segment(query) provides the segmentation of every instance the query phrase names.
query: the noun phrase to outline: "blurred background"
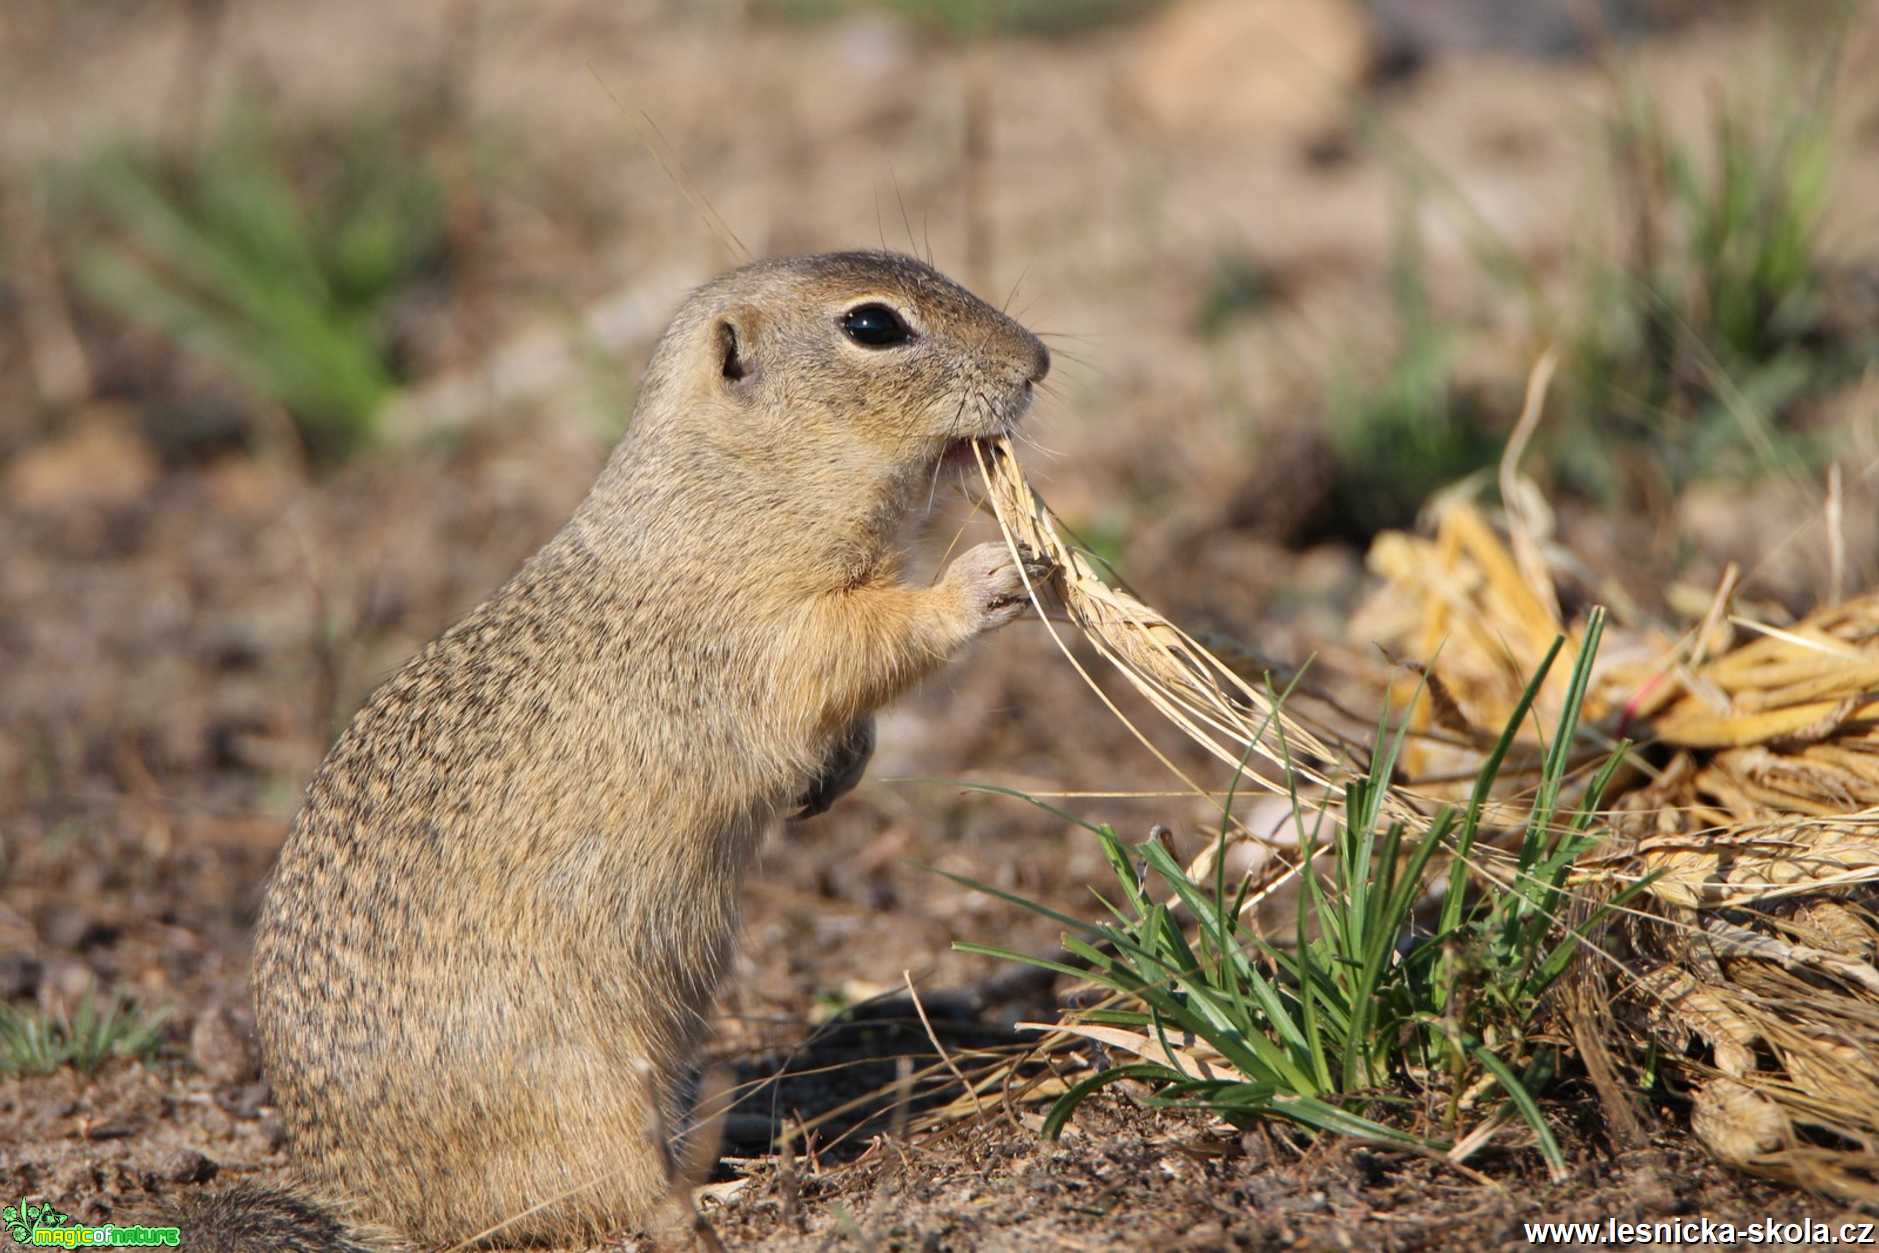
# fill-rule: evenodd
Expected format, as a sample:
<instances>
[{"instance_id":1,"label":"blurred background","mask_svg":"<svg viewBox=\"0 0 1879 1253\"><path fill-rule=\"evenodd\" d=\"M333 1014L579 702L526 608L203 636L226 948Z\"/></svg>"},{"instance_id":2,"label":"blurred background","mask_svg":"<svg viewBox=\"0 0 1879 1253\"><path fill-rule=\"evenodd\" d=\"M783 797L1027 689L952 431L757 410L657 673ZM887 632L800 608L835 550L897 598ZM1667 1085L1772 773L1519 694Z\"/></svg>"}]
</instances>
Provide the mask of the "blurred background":
<instances>
[{"instance_id":1,"label":"blurred background","mask_svg":"<svg viewBox=\"0 0 1879 1253\"><path fill-rule=\"evenodd\" d=\"M90 1048L152 1061L90 1085L72 1070L0 1088L37 1147L0 1164L75 1203L282 1159L247 1037L246 946L262 877L328 741L375 682L505 578L571 511L629 417L639 368L686 288L753 255L878 245L919 253L1051 338L1057 364L1026 453L1035 483L1081 536L1170 617L1280 664L1375 655L1351 624L1371 593L1365 549L1453 484L1486 500L1533 362L1550 346L1560 363L1525 469L1542 486L1581 595L1633 621L1680 621L1706 606L1728 562L1769 621L1870 585L1879 559L1879 30L1870 5L1824 0L428 0L6 0L0 18L0 993L12 1027L91 1013ZM1047 950L1054 931L934 877L935 866L1080 910L1102 859L1091 841L1044 814L899 776L983 779L1048 792L1163 788L1166 781L1031 626L1007 630L887 716L870 780L832 813L775 840L751 899L748 950L728 995L719 1048L749 1054L913 973L925 986L967 985L989 969L948 949L960 937ZM1089 798L1078 811L1139 833L1158 820L1192 840L1203 817L1189 800ZM973 521L957 501L935 517L929 562ZM0 1072L47 1068L21 1045Z\"/></svg>"}]
</instances>

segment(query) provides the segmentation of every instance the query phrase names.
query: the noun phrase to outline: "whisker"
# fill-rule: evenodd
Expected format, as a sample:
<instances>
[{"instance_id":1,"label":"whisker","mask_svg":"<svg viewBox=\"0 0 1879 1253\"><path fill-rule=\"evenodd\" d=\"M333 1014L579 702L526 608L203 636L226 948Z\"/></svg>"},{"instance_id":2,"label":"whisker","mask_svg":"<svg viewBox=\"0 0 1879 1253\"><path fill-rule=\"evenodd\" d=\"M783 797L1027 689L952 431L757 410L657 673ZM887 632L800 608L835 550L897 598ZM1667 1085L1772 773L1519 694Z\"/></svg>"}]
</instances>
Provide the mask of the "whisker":
<instances>
[{"instance_id":1,"label":"whisker","mask_svg":"<svg viewBox=\"0 0 1879 1253\"><path fill-rule=\"evenodd\" d=\"M935 459L929 491L929 497L926 507L926 513L929 517L934 509L937 497L937 489L943 467L946 454L942 453L940 457Z\"/></svg>"},{"instance_id":2,"label":"whisker","mask_svg":"<svg viewBox=\"0 0 1879 1253\"><path fill-rule=\"evenodd\" d=\"M930 517L936 502L938 484L947 452L942 451L941 455L935 459L932 479L926 511ZM962 394L951 423L952 429L957 430L959 421L969 397Z\"/></svg>"},{"instance_id":3,"label":"whisker","mask_svg":"<svg viewBox=\"0 0 1879 1253\"><path fill-rule=\"evenodd\" d=\"M1089 358L1060 347L1052 350L1053 359L1060 358L1094 370L1103 368Z\"/></svg>"},{"instance_id":4,"label":"whisker","mask_svg":"<svg viewBox=\"0 0 1879 1253\"><path fill-rule=\"evenodd\" d=\"M1030 266L1027 262L1001 306L1001 312L1007 312L1013 299L1017 293L1028 273Z\"/></svg>"},{"instance_id":5,"label":"whisker","mask_svg":"<svg viewBox=\"0 0 1879 1253\"><path fill-rule=\"evenodd\" d=\"M908 238L909 248L917 258L919 254L918 242L915 240L910 219L894 167L890 164L889 169L890 179Z\"/></svg>"},{"instance_id":6,"label":"whisker","mask_svg":"<svg viewBox=\"0 0 1879 1253\"><path fill-rule=\"evenodd\" d=\"M1053 460L1060 459L1065 455L1061 452L1048 447L1039 442L1034 438L1019 430L1015 430L1010 433L1022 443L1034 449L1043 456Z\"/></svg>"},{"instance_id":7,"label":"whisker","mask_svg":"<svg viewBox=\"0 0 1879 1253\"><path fill-rule=\"evenodd\" d=\"M1052 348L1053 361L1059 358L1091 373L1105 381L1113 382L1115 377L1111 370L1084 356L1059 348Z\"/></svg>"}]
</instances>

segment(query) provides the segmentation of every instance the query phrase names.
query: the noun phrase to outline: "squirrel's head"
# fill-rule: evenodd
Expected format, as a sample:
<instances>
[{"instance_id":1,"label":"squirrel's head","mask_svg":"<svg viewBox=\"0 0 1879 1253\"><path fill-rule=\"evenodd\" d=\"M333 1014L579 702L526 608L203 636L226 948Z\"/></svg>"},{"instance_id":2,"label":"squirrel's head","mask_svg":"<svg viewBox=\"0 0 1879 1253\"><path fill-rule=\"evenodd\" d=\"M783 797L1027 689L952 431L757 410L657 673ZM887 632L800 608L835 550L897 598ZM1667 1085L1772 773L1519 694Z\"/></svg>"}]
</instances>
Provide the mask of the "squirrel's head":
<instances>
[{"instance_id":1,"label":"squirrel's head","mask_svg":"<svg viewBox=\"0 0 1879 1253\"><path fill-rule=\"evenodd\" d=\"M629 444L760 471L766 495L796 491L872 497L877 509L931 478L945 461L961 462L968 441L1010 432L1051 364L1048 351L1034 334L918 259L887 252L845 252L754 263L724 275L694 292L669 328L649 367Z\"/></svg>"}]
</instances>

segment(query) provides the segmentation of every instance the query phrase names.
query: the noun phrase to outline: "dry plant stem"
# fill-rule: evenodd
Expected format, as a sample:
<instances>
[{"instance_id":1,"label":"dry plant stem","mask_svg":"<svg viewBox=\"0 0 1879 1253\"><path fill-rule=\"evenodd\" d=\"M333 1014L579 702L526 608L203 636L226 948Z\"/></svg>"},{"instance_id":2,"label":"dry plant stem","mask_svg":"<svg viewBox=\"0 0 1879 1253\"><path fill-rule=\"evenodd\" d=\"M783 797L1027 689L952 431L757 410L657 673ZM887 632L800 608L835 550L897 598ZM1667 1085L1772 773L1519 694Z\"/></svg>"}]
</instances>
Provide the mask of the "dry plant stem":
<instances>
[{"instance_id":1,"label":"dry plant stem","mask_svg":"<svg viewBox=\"0 0 1879 1253\"><path fill-rule=\"evenodd\" d=\"M95 382L45 233L45 209L35 188L23 187L12 190L0 188L0 259L11 271L28 360L39 397L49 408L61 409L77 405L93 396ZM10 236L12 248L3 246Z\"/></svg>"},{"instance_id":2,"label":"dry plant stem","mask_svg":"<svg viewBox=\"0 0 1879 1253\"><path fill-rule=\"evenodd\" d=\"M1576 859L1566 900L1600 900L1649 876L1646 896L1612 909L1626 940L1615 952L1594 936L1582 943L1567 1022L1620 1140L1643 1144L1649 1134L1627 1084L1647 1049L1693 1084L1692 1130L1722 1161L1851 1202L1879 1205L1879 1068L1870 1042L1879 1026L1879 920L1870 909L1879 875L1879 594L1844 599L1843 484L1830 477L1824 505L1829 587L1823 607L1792 626L1753 621L1732 608L1733 596L1819 522L1813 518L1772 544L1747 572L1728 568L1700 620L1676 638L1633 618L1592 677L1582 726L1592 741L1639 737L1675 751L1661 766L1635 756L1585 831L1604 842ZM1503 539L1467 501L1451 501L1430 540L1399 534L1378 537L1369 564L1392 583L1377 634L1408 656L1428 659L1442 646L1443 681L1478 725L1504 721L1537 657L1558 634L1583 635L1548 607L1558 600L1539 544L1545 505L1515 473L1522 445L1537 423L1545 369L1535 369L1519 431L1500 469L1510 535ZM1417 737L1408 771L1419 789L1472 778L1482 761L1479 747L1461 742L1427 756L1433 737ZM1469 869L1500 892L1513 889L1516 870L1493 848L1478 845ZM1482 808L1484 826L1518 828L1525 816L1503 795ZM1500 1118L1467 1134L1451 1153L1459 1159L1485 1143ZM1685 1052L1699 1039L1715 1058L1713 1068ZM1564 675L1554 672L1540 698L1556 702ZM1422 803L1443 794L1395 788Z\"/></svg>"},{"instance_id":3,"label":"dry plant stem","mask_svg":"<svg viewBox=\"0 0 1879 1253\"><path fill-rule=\"evenodd\" d=\"M1051 619L1046 616L1044 620L1053 640L1079 674L1109 709L1154 756L1191 791L1205 795L1205 790L1161 752L1109 699L1076 658L1051 624ZM998 496L998 488L991 480L991 472L987 467L983 445L974 445L974 452L979 461L981 473L993 495L995 516L1007 541L1014 553L1022 557L1024 550L1014 535ZM1023 578L1034 605L1043 614L1041 597L1026 571ZM998 450L994 464L1010 465L1011 451L1007 444ZM1066 565L1057 578L1067 583L1071 567ZM1032 545L1033 551L1052 555L1044 545ZM1082 629L1083 622L1072 613L1071 623ZM1063 551L1070 554L1066 546Z\"/></svg>"},{"instance_id":4,"label":"dry plant stem","mask_svg":"<svg viewBox=\"0 0 1879 1253\"><path fill-rule=\"evenodd\" d=\"M1439 1155L1439 1159L1459 1171L1463 1171L1478 1182L1492 1182L1465 1165L1466 1161L1487 1145L1495 1134L1508 1124L1510 1116L1504 1112L1491 1115L1473 1130L1459 1140L1447 1151Z\"/></svg>"},{"instance_id":5,"label":"dry plant stem","mask_svg":"<svg viewBox=\"0 0 1879 1253\"><path fill-rule=\"evenodd\" d=\"M1879 1019L1879 922L1860 912L1852 943L1797 924L1780 937L1717 908L1772 908L1785 897L1837 902L1879 872L1879 596L1837 603L1792 628L1747 621L1728 611L1739 573L1728 571L1700 624L1599 697L1607 714L1642 724L1681 753L1636 799L1601 816L1594 829L1619 837L1575 866L1567 896L1576 901L1653 872L1652 905L1616 909L1664 964L1644 975L1596 942L1585 943L1590 989L1624 987L1652 1008L1633 1030L1679 1052L1692 1032L1737 1061L1732 1073L1705 1087L1711 1123L1729 1115L1723 1098L1753 1099L1779 1129L1776 1151L1757 1137L1752 1158L1735 1156L1692 1115L1699 1135L1726 1159L1850 1200L1879 1198L1879 1154L1826 1148L1795 1129L1812 1126L1864 1147L1879 1124L1879 1086L1869 1051L1855 1045ZM1008 444L976 447L991 506L1007 544L1021 557L1027 549L1057 565L1052 584L1071 623L1161 714L1237 773L1255 753L1324 788L1317 762L1335 760L1315 735L1125 589L1106 583L1022 477ZM1520 452L1538 424L1551 357L1534 369L1520 428L1500 470L1513 536L1511 552L1472 509L1451 510L1433 547L1444 568L1473 566L1476 591L1409 572L1395 575L1425 602L1413 655L1430 656L1443 641L1492 677L1496 665L1513 673L1565 631L1541 545L1545 505L1516 474ZM1208 796L1102 693L1051 621L1052 642L1137 740L1196 795ZM1505 1112L1489 1117L1441 1157L1458 1170L1507 1123ZM1609 994L1574 1027L1604 1035L1623 1023ZM1487 849L1469 867L1483 879L1509 891L1514 871ZM1387 814L1426 831L1408 788L1391 786ZM1762 636L1711 657L1724 621ZM1487 824L1517 826L1524 816L1502 799L1482 810ZM1061 1028L1034 1052L1055 1070L1049 1050L1069 1043ZM1153 1054L1155 1042L1132 1037L1111 1042ZM994 1066L1011 1085L1024 1059ZM1759 1040L1776 1059L1770 1071L1751 1047ZM1613 1048L1601 1090L1615 1087ZM1249 838L1227 818L1230 840ZM959 1100L941 1114L970 1113ZM1277 790L1255 775L1245 785Z\"/></svg>"},{"instance_id":6,"label":"dry plant stem","mask_svg":"<svg viewBox=\"0 0 1879 1253\"><path fill-rule=\"evenodd\" d=\"M896 1058L895 1100L890 1134L889 1138L906 1165L905 1153L900 1147L906 1136L913 1092L913 1071L911 1059L906 1054Z\"/></svg>"},{"instance_id":7,"label":"dry plant stem","mask_svg":"<svg viewBox=\"0 0 1879 1253\"><path fill-rule=\"evenodd\" d=\"M813 1128L798 1115L798 1138L803 1145L805 1155L808 1159L811 1174L816 1176L824 1172L820 1162Z\"/></svg>"},{"instance_id":8,"label":"dry plant stem","mask_svg":"<svg viewBox=\"0 0 1879 1253\"><path fill-rule=\"evenodd\" d=\"M1109 585L1088 555L1065 540L1056 516L1024 479L1008 440L975 442L973 450L1000 530L1021 565L1026 552L1047 558L1056 569L1051 579L1071 623L1158 711L1197 744L1234 769L1235 782L1287 797L1288 788L1244 767L1257 754L1292 778L1308 780L1323 796L1313 803L1332 809L1341 804L1342 792L1323 772L1300 760L1307 757L1328 763L1339 759L1324 739L1162 615L1123 588ZM1212 794L1178 766L1109 698L1072 652L1046 613L1037 587L1026 572L1025 585L1056 646L1104 705L1192 794L1211 801ZM1256 890L1246 893L1240 915L1255 914L1263 902L1301 872L1299 864L1275 855ZM1414 832L1426 832L1429 820L1392 787L1384 797L1384 813ZM1194 866L1217 855L1219 843L1271 843L1246 830L1230 812L1223 815L1223 841L1209 845Z\"/></svg>"},{"instance_id":9,"label":"dry plant stem","mask_svg":"<svg viewBox=\"0 0 1879 1253\"><path fill-rule=\"evenodd\" d=\"M1550 347L1538 360L1529 374L1522 413L1499 463L1498 478L1503 505L1507 513L1511 542L1521 575L1546 612L1549 621L1559 622L1561 613L1553 583L1540 547L1538 521L1533 515L1541 509L1536 488L1519 480L1518 463L1539 424L1547 388L1557 366L1558 352Z\"/></svg>"},{"instance_id":10,"label":"dry plant stem","mask_svg":"<svg viewBox=\"0 0 1879 1253\"><path fill-rule=\"evenodd\" d=\"M1330 778L1300 759L1338 760L1323 739L1242 679L1195 640L1124 589L1109 586L1088 556L1065 541L1053 513L1024 479L1008 441L978 442L973 448L1001 533L1016 555L1029 551L1055 563L1053 582L1070 620L1081 633L1154 707L1204 749L1239 772L1252 754L1294 772L1336 799ZM1170 759L1103 692L1050 622L1045 622L1053 640L1087 684L1140 743L1196 796L1211 794ZM1391 818L1401 818L1415 830L1426 830L1428 820L1394 793L1385 802ZM1249 772L1242 779L1248 786L1283 795L1278 784ZM1042 597L1027 573L1025 586L1042 613Z\"/></svg>"},{"instance_id":11,"label":"dry plant stem","mask_svg":"<svg viewBox=\"0 0 1879 1253\"><path fill-rule=\"evenodd\" d=\"M976 1110L978 1106L978 1095L941 1044L911 980L910 970L903 970L903 977L913 1004L928 1038L941 1060L971 1097Z\"/></svg>"},{"instance_id":12,"label":"dry plant stem","mask_svg":"<svg viewBox=\"0 0 1879 1253\"><path fill-rule=\"evenodd\" d=\"M797 1230L802 1230L800 1203L800 1178L797 1170L794 1146L795 1134L787 1131L779 1137L780 1163L777 1176L777 1187L781 1194L780 1204L782 1222L787 1226Z\"/></svg>"},{"instance_id":13,"label":"dry plant stem","mask_svg":"<svg viewBox=\"0 0 1879 1253\"><path fill-rule=\"evenodd\" d=\"M1633 1150L1646 1146L1649 1137L1631 1088L1620 1076L1620 1064L1607 1035L1610 1010L1596 987L1596 974L1581 967L1571 975L1565 994L1565 1015L1571 1036L1599 1098L1608 1128L1619 1148Z\"/></svg>"},{"instance_id":14,"label":"dry plant stem","mask_svg":"<svg viewBox=\"0 0 1879 1253\"><path fill-rule=\"evenodd\" d=\"M1740 581L1740 567L1733 560L1726 565L1710 608L1697 630L1689 666L1700 666L1707 658L1709 643L1727 611Z\"/></svg>"},{"instance_id":15,"label":"dry plant stem","mask_svg":"<svg viewBox=\"0 0 1879 1253\"><path fill-rule=\"evenodd\" d=\"M1837 461L1830 465L1824 511L1828 550L1828 604L1836 606L1843 602L1845 590L1846 548L1843 517L1843 477L1841 465Z\"/></svg>"},{"instance_id":16,"label":"dry plant stem","mask_svg":"<svg viewBox=\"0 0 1879 1253\"><path fill-rule=\"evenodd\" d=\"M649 112L642 109L638 113L645 127L644 142L667 176L734 259L740 263L753 260L754 256L691 179L676 151ZM624 117L628 109L590 61L587 67L591 76Z\"/></svg>"},{"instance_id":17,"label":"dry plant stem","mask_svg":"<svg viewBox=\"0 0 1879 1253\"><path fill-rule=\"evenodd\" d=\"M1791 943L1713 918L1704 926L1708 938L1718 957L1755 958L1767 961L1788 970L1814 968L1837 975L1879 996L1879 971L1868 962L1851 960L1840 954Z\"/></svg>"}]
</instances>

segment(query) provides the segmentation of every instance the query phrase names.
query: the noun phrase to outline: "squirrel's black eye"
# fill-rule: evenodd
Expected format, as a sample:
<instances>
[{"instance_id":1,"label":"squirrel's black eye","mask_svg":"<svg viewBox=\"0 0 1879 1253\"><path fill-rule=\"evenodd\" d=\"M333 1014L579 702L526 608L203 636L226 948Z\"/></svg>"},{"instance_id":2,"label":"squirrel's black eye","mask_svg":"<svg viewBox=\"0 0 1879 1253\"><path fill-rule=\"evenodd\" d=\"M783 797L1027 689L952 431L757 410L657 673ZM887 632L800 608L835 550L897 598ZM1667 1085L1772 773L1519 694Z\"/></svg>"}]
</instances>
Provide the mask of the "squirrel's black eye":
<instances>
[{"instance_id":1,"label":"squirrel's black eye","mask_svg":"<svg viewBox=\"0 0 1879 1253\"><path fill-rule=\"evenodd\" d=\"M906 343L912 338L912 331L895 311L885 304L867 303L849 310L842 316L841 325L844 333L857 344L872 348L883 348Z\"/></svg>"}]
</instances>

